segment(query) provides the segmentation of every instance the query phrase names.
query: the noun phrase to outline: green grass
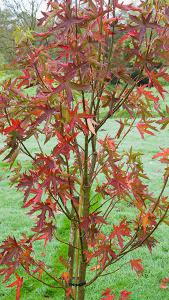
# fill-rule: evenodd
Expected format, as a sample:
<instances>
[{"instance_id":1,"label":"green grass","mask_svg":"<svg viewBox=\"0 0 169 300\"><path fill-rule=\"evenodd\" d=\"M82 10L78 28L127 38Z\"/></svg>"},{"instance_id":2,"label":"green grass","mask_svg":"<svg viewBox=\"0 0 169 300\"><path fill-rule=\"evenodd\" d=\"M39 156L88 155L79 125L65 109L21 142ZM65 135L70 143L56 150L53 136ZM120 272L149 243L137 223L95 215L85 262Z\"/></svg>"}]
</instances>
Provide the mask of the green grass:
<instances>
[{"instance_id":1,"label":"green grass","mask_svg":"<svg viewBox=\"0 0 169 300\"><path fill-rule=\"evenodd\" d=\"M112 271L132 258L142 258L145 270L143 274L140 278L131 270L129 265L127 264L119 271L111 275L104 277L100 277L95 284L87 288L87 292L86 299L91 300L99 300L102 291L107 287L112 289L114 293L118 294L120 290L126 289L132 292L131 300L169 300L169 290L163 290L158 287L161 279L168 276L169 264L169 245L168 243L169 229L166 225L162 225L155 234L159 242L153 250L152 256L146 248L142 248L125 257L120 263L109 269L109 271ZM16 238L20 237L21 232L29 234L32 221L25 213L25 210L22 209L22 194L9 186L8 181L9 172L5 163L0 163L0 203L1 207L0 230L0 241L13 234ZM128 149L133 146L135 150L142 152L146 171L151 179L150 186L150 190L157 194L159 193L162 182L161 174L163 170L163 166L156 160L150 159L159 149L158 145L164 147L168 147L169 130L167 129L156 136L147 136L143 141L135 129L133 129L121 146L121 151ZM47 299L60 300L64 299L61 289L54 290L42 285L29 277L26 277L22 290L22 300L38 300ZM63 272L63 266L58 261L59 256L67 257L66 248L64 245L60 246L56 240L48 244L45 251L41 242L37 242L36 249L37 257L41 257L42 252L47 252L44 260L49 268L49 270L54 266L56 277ZM67 240L69 233L69 224L62 215L57 215L57 226L59 229L59 235L61 239ZM130 206L121 205L116 209L111 217L118 219L123 216L130 219L134 213ZM15 299L15 289L6 289L2 284L0 287L0 299L5 300L11 300ZM100 137L106 134L114 134L115 121L110 120L104 128L107 131L101 132ZM39 149L34 143L33 139L29 139L28 148L34 153ZM29 167L30 162L21 154L20 158L25 169ZM44 146L46 153L52 145L52 141ZM49 281L44 275L44 279Z\"/></svg>"}]
</instances>

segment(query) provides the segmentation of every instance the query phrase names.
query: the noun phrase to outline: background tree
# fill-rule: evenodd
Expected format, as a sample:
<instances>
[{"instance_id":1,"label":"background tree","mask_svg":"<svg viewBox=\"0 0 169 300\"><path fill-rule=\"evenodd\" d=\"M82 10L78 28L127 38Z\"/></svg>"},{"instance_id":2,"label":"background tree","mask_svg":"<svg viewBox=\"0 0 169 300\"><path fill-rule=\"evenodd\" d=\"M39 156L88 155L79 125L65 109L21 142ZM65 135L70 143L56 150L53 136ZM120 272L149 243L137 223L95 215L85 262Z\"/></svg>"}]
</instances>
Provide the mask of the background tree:
<instances>
[{"instance_id":1,"label":"background tree","mask_svg":"<svg viewBox=\"0 0 169 300\"><path fill-rule=\"evenodd\" d=\"M6 59L6 62L10 60L13 56L14 58L14 50L15 48L14 39L12 35L13 32L16 27L16 20L15 20L13 15L9 10L5 9L1 9L0 12L0 21L1 19L0 26L0 52L4 59L4 62ZM1 62L2 64L2 59Z\"/></svg>"},{"instance_id":2,"label":"background tree","mask_svg":"<svg viewBox=\"0 0 169 300\"><path fill-rule=\"evenodd\" d=\"M3 1L3 8L0 9L0 21L1 19L0 26L0 52L6 62L8 62L15 58L15 48L14 33L16 29L19 29L24 31L24 32L28 30L37 30L37 21L38 13L40 16L40 11L42 4L44 1L39 0L21 1L13 1L7 0L9 1Z\"/></svg>"},{"instance_id":3,"label":"background tree","mask_svg":"<svg viewBox=\"0 0 169 300\"><path fill-rule=\"evenodd\" d=\"M27 28L31 30L33 30L37 27L36 26L37 15L40 10L41 6L44 1L42 0L28 0L30 1L6 0L8 1L3 1L3 5L5 9L6 9L12 14L14 19L17 20L17 25L23 27L23 28Z\"/></svg>"},{"instance_id":4,"label":"background tree","mask_svg":"<svg viewBox=\"0 0 169 300\"><path fill-rule=\"evenodd\" d=\"M23 283L21 268L31 277L54 289L62 288L66 299L84 300L87 287L95 283L100 276L105 276L110 273L108 269L129 253L145 245L150 251L157 244L153 234L162 222L166 220L169 207L168 198L164 194L169 175L169 148L161 149L153 158L159 158L164 165L164 181L158 196L148 189L148 179L139 153L132 148L128 151L120 151L119 147L132 128L135 126L143 139L145 134L153 135L168 125L168 120L160 105L165 98L166 91L160 79L169 81L169 75L162 65L156 73L152 68L158 58L165 60L168 56L168 7L160 1L156 1L154 6L151 1L143 1L140 6L126 5L117 0L111 1L88 1L75 1L49 2L50 8L39 21L39 26L46 26L46 30L20 39L18 43L17 58L17 67L23 74L11 81L4 82L0 96L1 122L1 132L6 139L4 147L1 151L4 160L9 162L11 171L14 165L11 182L25 194L23 207L29 209L29 216L35 216L35 224L30 235L23 235L21 239L10 236L1 245L1 273L6 281L15 274L16 280L9 287L17 286L17 300L20 296L20 290ZM42 259L37 259L34 252L34 243L43 239L45 245L53 239L65 244L67 248L67 259L59 258L65 269L61 274L56 274L56 269L49 270ZM69 224L69 240L63 241L58 237L57 223L59 213L63 213ZM139 274L144 271L140 258L129 260L131 268ZM22 168L22 163L17 166L13 163L19 159L21 154L27 156L31 163L25 172ZM112 123L112 136L100 136L101 129L109 119ZM113 121L120 107L128 111L128 119ZM130 63L139 70L136 82L131 78L127 63ZM29 149L29 141L32 137L38 145L39 153L32 153ZM120 212L128 204L133 212L132 218L124 217ZM126 22L115 13L120 10L128 12L129 17ZM103 291L103 299L115 299L110 289ZM123 290L120 294L120 300L130 299L130 291ZM120 79L120 84L110 85L112 73ZM146 75L150 82L140 87L136 84ZM33 96L26 95L25 93L31 86L35 87ZM158 97L148 88L152 83L158 93ZM124 42L129 40L130 44Z\"/></svg>"}]
</instances>

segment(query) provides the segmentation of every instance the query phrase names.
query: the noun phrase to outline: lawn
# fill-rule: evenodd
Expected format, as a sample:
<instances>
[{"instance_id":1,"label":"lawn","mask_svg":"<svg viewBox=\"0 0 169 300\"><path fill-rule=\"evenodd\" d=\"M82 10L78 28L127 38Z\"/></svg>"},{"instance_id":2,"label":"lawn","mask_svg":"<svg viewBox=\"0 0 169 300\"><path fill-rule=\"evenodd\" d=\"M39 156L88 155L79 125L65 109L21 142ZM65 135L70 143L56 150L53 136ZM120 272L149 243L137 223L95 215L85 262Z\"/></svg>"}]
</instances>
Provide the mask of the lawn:
<instances>
[{"instance_id":1,"label":"lawn","mask_svg":"<svg viewBox=\"0 0 169 300\"><path fill-rule=\"evenodd\" d=\"M99 279L94 285L87 288L87 294L86 299L91 300L100 300L101 291L105 288L110 288L116 293L124 289L132 292L131 300L169 300L169 291L160 289L159 284L161 279L169 276L168 272L169 268L169 246L168 241L169 231L169 227L163 224L155 235L159 241L158 245L153 249L152 256L146 248L142 248L125 257L119 264L116 264L115 269L119 267L132 258L142 258L145 271L142 276L138 277L135 273L131 271L129 264L125 264L124 267L115 273ZM0 176L1 176L0 187L0 201L1 209L0 232L0 237L1 241L9 235L13 235L20 238L20 232L29 233L29 229L33 221L25 214L25 210L21 209L22 203L22 194L18 192L9 186L8 180L9 172L7 163L1 163ZM160 175L163 168L157 160L151 160L151 157L159 150L158 145L164 147L168 147L168 141L169 135L167 129L159 135L153 136L146 136L145 140L140 139L139 133L134 128L121 145L121 151L128 149L132 146L138 151L142 152L146 171L151 179L150 187L151 191L158 194L162 181ZM24 281L21 300L38 300L47 299L60 300L64 299L62 292L59 289L55 291L29 278ZM43 243L37 242L36 251L40 257L46 253L45 261L50 269L54 264L55 268L56 276L62 272L62 266L57 264L59 256L66 257L66 250L64 246L60 246L56 240L48 244L46 250L43 250ZM62 215L57 215L58 222L57 226L59 229L60 237L66 240L69 233L69 225ZM126 205L124 210L124 204L116 208L111 217L117 219L121 216L131 218L134 212L130 207ZM7 300L15 299L15 289L7 289L1 284L0 291L0 299ZM113 132L116 125L114 120L110 120L104 128L106 130L101 132L101 135L110 134ZM29 139L28 148L34 153L38 150L33 140ZM29 166L29 162L21 154L20 158L23 162L25 170ZM50 142L44 147L47 152L50 148ZM113 266L110 271L114 271Z\"/></svg>"}]
</instances>

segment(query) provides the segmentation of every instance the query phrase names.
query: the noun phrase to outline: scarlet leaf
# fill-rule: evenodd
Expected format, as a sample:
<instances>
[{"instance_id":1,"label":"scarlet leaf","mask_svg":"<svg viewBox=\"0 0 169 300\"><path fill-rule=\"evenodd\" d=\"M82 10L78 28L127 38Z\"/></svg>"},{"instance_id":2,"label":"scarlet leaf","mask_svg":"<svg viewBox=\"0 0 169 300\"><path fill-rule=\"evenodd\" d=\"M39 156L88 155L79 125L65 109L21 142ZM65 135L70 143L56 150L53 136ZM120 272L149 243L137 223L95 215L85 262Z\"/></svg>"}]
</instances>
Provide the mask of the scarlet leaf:
<instances>
[{"instance_id":1,"label":"scarlet leaf","mask_svg":"<svg viewBox=\"0 0 169 300\"><path fill-rule=\"evenodd\" d=\"M112 232L109 237L110 239L114 239L112 238L117 237L120 248L123 248L123 242L124 244L123 236L130 236L130 230L128 226L128 225L124 219L123 222L122 220L119 226L115 226L114 224L114 228Z\"/></svg>"},{"instance_id":2,"label":"scarlet leaf","mask_svg":"<svg viewBox=\"0 0 169 300\"><path fill-rule=\"evenodd\" d=\"M159 152L152 157L154 159L155 158L159 158L160 156L160 161L166 163L164 162L168 163L169 161L169 148L164 148L162 152Z\"/></svg>"},{"instance_id":3,"label":"scarlet leaf","mask_svg":"<svg viewBox=\"0 0 169 300\"><path fill-rule=\"evenodd\" d=\"M15 281L6 287L12 287L16 286L16 300L20 300L21 288L23 284L23 278L16 274L15 273L16 279L17 277L16 281Z\"/></svg>"},{"instance_id":4,"label":"scarlet leaf","mask_svg":"<svg viewBox=\"0 0 169 300\"><path fill-rule=\"evenodd\" d=\"M88 132L87 126L83 123L82 119L87 119L88 126L90 131L92 132L91 128L94 131L93 123L94 125L96 122L90 119L94 118L93 117L93 115L91 115L83 113L78 113L78 106L76 106L74 110L67 109L63 109L62 113L63 117L68 125L68 129L67 130L68 132L74 128L76 126L80 126L85 134L89 133Z\"/></svg>"},{"instance_id":5,"label":"scarlet leaf","mask_svg":"<svg viewBox=\"0 0 169 300\"><path fill-rule=\"evenodd\" d=\"M26 202L29 195L30 195L32 189L34 192L33 188L34 184L36 184L38 180L38 177L36 172L31 170L29 175L25 174L23 174L18 185L18 188L24 190L25 190L24 195L24 202ZM36 191L35 194L37 194Z\"/></svg>"},{"instance_id":6,"label":"scarlet leaf","mask_svg":"<svg viewBox=\"0 0 169 300\"><path fill-rule=\"evenodd\" d=\"M100 299L102 300L114 300L115 299L115 295L113 293L112 295L111 289L107 288L106 290L102 292L102 296L104 296L104 297Z\"/></svg>"},{"instance_id":7,"label":"scarlet leaf","mask_svg":"<svg viewBox=\"0 0 169 300\"><path fill-rule=\"evenodd\" d=\"M11 121L12 125L5 128L3 131L5 134L8 134L12 132L16 131L22 134L23 133L23 129L21 127L21 121L19 120L11 119Z\"/></svg>"},{"instance_id":8,"label":"scarlet leaf","mask_svg":"<svg viewBox=\"0 0 169 300\"><path fill-rule=\"evenodd\" d=\"M120 299L118 300L129 300L130 298L130 296L132 293L126 290L124 290L120 292Z\"/></svg>"},{"instance_id":9,"label":"scarlet leaf","mask_svg":"<svg viewBox=\"0 0 169 300\"><path fill-rule=\"evenodd\" d=\"M57 145L53 150L53 154L56 156L58 156L60 154L66 155L69 159L70 153L71 149L72 151L76 148L70 143L72 143L78 134L79 133L75 133L72 135L67 134L63 136L58 132L56 132L57 137L59 141L59 143Z\"/></svg>"}]
</instances>

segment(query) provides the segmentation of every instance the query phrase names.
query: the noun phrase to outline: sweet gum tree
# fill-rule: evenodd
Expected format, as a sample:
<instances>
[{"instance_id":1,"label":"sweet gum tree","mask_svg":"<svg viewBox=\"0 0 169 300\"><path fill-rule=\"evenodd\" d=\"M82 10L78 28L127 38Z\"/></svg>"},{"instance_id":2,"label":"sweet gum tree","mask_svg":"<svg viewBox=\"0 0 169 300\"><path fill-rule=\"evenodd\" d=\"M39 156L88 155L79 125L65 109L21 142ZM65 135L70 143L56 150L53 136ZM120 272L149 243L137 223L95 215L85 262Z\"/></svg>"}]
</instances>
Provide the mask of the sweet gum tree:
<instances>
[{"instance_id":1,"label":"sweet gum tree","mask_svg":"<svg viewBox=\"0 0 169 300\"><path fill-rule=\"evenodd\" d=\"M39 25L38 33L17 32L17 58L14 64L23 73L16 78L4 82L0 94L1 133L4 137L4 146L1 150L2 159L9 162L12 184L24 193L23 208L29 209L29 215L37 217L30 236L22 235L21 240L9 235L1 245L1 265L0 274L4 276L4 282L11 278L16 277L10 287L16 286L16 299L20 299L20 291L24 280L23 271L35 279L50 287L64 289L65 299L84 300L87 287L92 284L101 276L107 274L110 267L130 252L138 248L146 245L150 251L156 243L153 233L166 218L169 207L167 197L163 195L169 177L169 149L161 149L154 157L166 164L163 176L164 181L158 196L148 190L148 179L138 153L132 148L123 152L118 149L132 128L136 126L141 139L147 134L153 135L167 126L169 122L165 112L169 113L169 109L166 104L166 112L159 107L165 100L166 90L162 83L169 80L169 76L165 69L169 55L169 10L166 1L143 1L138 6L128 5L118 0L99 0L71 1L62 1L48 2L48 9L38 21ZM44 260L35 259L34 247L36 241L43 240L45 245L53 239L62 243L57 234L57 221L60 212L70 221L70 239L62 242L67 245L67 259L60 258L66 270L57 276L55 269L49 271ZM133 220L123 219L116 209L119 205L125 210L125 203L134 209ZM131 269L139 273L143 271L141 259L134 259L130 261ZM26 171L23 171L22 162L18 165L13 162L18 161L21 153L25 155L31 163ZM98 136L107 120L111 124L112 135ZM29 147L29 138L34 138L40 152L32 153ZM114 299L115 295L106 286L101 299ZM117 112L122 109L126 111L128 117L114 121ZM129 299L131 293L124 288L119 299ZM137 84L145 77L149 77L149 83L141 86ZM34 96L29 96L26 92L29 87L34 87ZM132 80L131 72L138 69L138 76ZM113 75L119 80L115 85L110 84ZM43 146L50 143L46 151ZM153 94L155 89L159 95ZM160 68L155 68L161 62ZM46 276L51 280L46 282Z\"/></svg>"}]
</instances>

